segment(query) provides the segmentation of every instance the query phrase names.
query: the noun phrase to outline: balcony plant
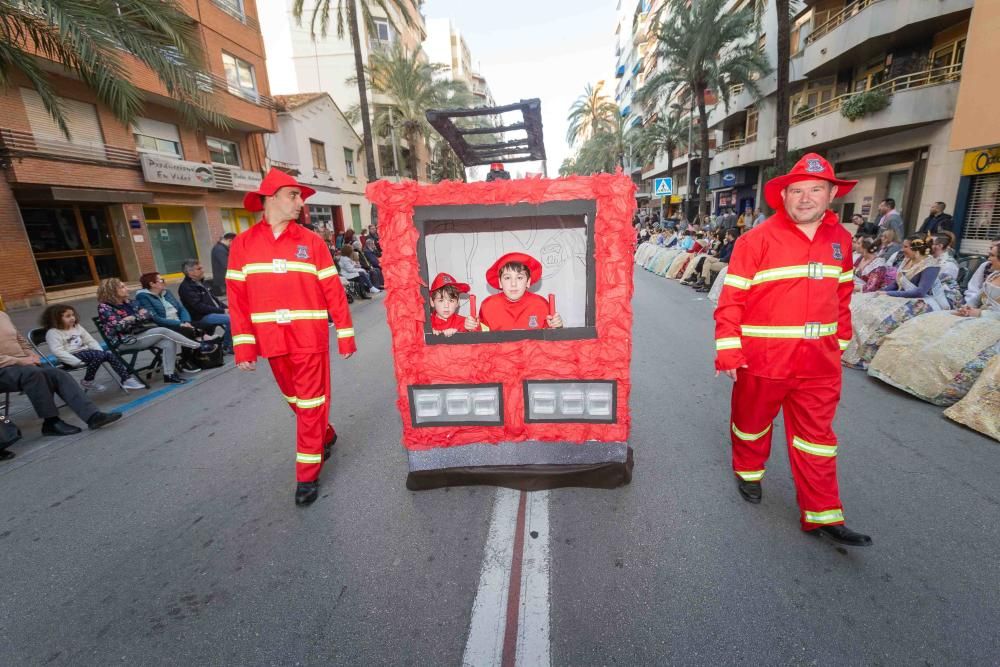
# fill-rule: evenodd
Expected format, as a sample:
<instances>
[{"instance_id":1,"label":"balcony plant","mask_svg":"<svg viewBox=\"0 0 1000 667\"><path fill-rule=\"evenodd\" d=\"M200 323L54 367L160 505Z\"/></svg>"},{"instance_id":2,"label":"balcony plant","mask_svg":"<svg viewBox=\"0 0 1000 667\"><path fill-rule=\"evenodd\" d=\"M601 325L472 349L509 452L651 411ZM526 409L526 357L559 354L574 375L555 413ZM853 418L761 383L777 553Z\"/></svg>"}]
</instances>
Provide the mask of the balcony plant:
<instances>
[{"instance_id":1,"label":"balcony plant","mask_svg":"<svg viewBox=\"0 0 1000 667\"><path fill-rule=\"evenodd\" d=\"M863 91L849 97L841 103L841 112L842 116L853 122L867 114L880 111L888 107L891 101L889 94L884 90L877 89Z\"/></svg>"}]
</instances>

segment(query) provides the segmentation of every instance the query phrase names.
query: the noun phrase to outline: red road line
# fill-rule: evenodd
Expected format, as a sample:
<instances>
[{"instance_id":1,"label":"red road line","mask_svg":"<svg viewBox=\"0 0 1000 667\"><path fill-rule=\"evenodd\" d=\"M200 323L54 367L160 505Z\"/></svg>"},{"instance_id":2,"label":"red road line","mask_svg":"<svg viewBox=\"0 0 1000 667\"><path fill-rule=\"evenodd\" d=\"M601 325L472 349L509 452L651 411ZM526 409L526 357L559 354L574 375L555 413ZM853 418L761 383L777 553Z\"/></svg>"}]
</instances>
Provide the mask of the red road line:
<instances>
[{"instance_id":1,"label":"red road line","mask_svg":"<svg viewBox=\"0 0 1000 667\"><path fill-rule=\"evenodd\" d=\"M515 667L520 603L521 576L524 547L524 538L526 515L526 492L521 490L519 500L514 536L514 543L507 601L506 620L502 656L502 667Z\"/></svg>"}]
</instances>

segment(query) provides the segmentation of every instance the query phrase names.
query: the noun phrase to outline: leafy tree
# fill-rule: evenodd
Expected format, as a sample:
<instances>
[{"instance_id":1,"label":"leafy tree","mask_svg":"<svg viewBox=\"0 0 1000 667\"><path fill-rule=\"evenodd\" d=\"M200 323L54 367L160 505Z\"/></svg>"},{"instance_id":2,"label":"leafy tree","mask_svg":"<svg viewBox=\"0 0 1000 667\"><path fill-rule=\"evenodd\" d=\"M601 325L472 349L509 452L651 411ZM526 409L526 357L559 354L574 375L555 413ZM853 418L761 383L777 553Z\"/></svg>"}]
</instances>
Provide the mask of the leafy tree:
<instances>
[{"instance_id":1,"label":"leafy tree","mask_svg":"<svg viewBox=\"0 0 1000 667\"><path fill-rule=\"evenodd\" d=\"M143 110L143 93L128 77L129 58L135 57L158 77L171 97L179 101L178 110L189 124L207 123L222 127L227 125L225 117L212 110L205 86L205 63L197 26L174 0L0 0L0 86L8 87L15 72L23 74L38 94L46 109L67 138L72 138L49 72L37 58L37 54L61 64L74 73L124 125L131 123Z\"/></svg>"},{"instance_id":2,"label":"leafy tree","mask_svg":"<svg viewBox=\"0 0 1000 667\"><path fill-rule=\"evenodd\" d=\"M658 157L665 154L667 158L667 174L671 173L673 169L673 153L687 144L690 121L676 112L665 114L659 113L656 120L638 129L632 145L636 156L641 164L653 161Z\"/></svg>"},{"instance_id":3,"label":"leafy tree","mask_svg":"<svg viewBox=\"0 0 1000 667\"><path fill-rule=\"evenodd\" d=\"M604 131L614 131L614 120L619 108L602 92L603 82L599 82L596 86L587 83L584 93L571 106L567 119L569 123L566 139L568 144L572 146L579 140L585 141Z\"/></svg>"},{"instance_id":4,"label":"leafy tree","mask_svg":"<svg viewBox=\"0 0 1000 667\"><path fill-rule=\"evenodd\" d=\"M564 161L560 168L560 175L575 174L589 175L595 173L612 173L623 166L626 144L631 137L625 129L625 121L614 104L614 114L610 121L610 127L606 127L592 136L581 144L575 156Z\"/></svg>"},{"instance_id":5,"label":"leafy tree","mask_svg":"<svg viewBox=\"0 0 1000 667\"><path fill-rule=\"evenodd\" d=\"M372 136L371 115L365 82L364 68L358 19L358 8L360 3L361 16L369 35L377 34L372 10L377 7L387 17L398 34L398 28L388 8L393 5L408 27L412 25L412 19L409 13L406 0L336 0L336 29L338 38L343 38L346 29L349 33L354 53L355 77L358 87L365 153L367 177L370 182L377 180L374 145ZM317 32L325 38L329 29L332 0L319 0L313 10L310 23L311 33L315 40ZM293 7L293 15L301 22L304 0L295 0ZM422 4L422 0L416 0L418 4Z\"/></svg>"},{"instance_id":6,"label":"leafy tree","mask_svg":"<svg viewBox=\"0 0 1000 667\"><path fill-rule=\"evenodd\" d=\"M670 0L656 20L667 17L660 22L657 34L656 52L664 67L650 78L636 96L641 103L657 100L667 100L681 87L687 87L695 96L699 119L700 167L699 209L704 219L708 214L708 188L710 164L707 92L714 90L728 110L731 85L742 84L759 99L761 92L757 79L770 73L770 66L765 56L758 52L756 43L751 41L755 32L756 20L753 7L747 6L734 12L728 9L729 0L699 0L689 5L688 0Z\"/></svg>"}]
</instances>

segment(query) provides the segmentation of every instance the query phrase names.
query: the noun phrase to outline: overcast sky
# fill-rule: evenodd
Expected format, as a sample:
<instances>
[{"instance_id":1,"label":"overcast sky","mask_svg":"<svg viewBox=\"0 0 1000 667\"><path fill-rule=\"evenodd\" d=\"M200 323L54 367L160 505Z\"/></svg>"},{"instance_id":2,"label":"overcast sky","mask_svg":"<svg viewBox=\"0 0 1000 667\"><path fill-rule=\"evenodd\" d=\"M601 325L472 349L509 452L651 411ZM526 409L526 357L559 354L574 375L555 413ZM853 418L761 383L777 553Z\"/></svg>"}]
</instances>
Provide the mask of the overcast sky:
<instances>
[{"instance_id":1,"label":"overcast sky","mask_svg":"<svg viewBox=\"0 0 1000 667\"><path fill-rule=\"evenodd\" d=\"M568 109L587 84L603 79L609 80L604 90L613 94L615 0L445 0L426 0L422 12L429 18L450 18L463 36L471 52L474 65L487 79L497 104L504 104L535 97L541 98L549 176L556 177L560 163L571 152L565 141ZM521 170L525 167L511 165L510 170Z\"/></svg>"}]
</instances>

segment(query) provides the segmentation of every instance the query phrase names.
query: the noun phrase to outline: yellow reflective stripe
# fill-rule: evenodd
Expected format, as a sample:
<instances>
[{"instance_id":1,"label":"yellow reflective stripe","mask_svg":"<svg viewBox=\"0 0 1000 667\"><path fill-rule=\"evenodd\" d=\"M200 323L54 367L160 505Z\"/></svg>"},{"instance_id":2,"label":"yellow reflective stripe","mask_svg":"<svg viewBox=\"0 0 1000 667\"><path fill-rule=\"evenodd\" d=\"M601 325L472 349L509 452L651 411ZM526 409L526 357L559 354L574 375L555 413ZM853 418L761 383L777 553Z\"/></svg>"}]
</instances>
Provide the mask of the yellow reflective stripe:
<instances>
[{"instance_id":1,"label":"yellow reflective stripe","mask_svg":"<svg viewBox=\"0 0 1000 667\"><path fill-rule=\"evenodd\" d=\"M326 396L320 396L320 397L309 399L297 399L296 404L299 408L305 409L318 407L326 403Z\"/></svg>"},{"instance_id":2,"label":"yellow reflective stripe","mask_svg":"<svg viewBox=\"0 0 1000 667\"><path fill-rule=\"evenodd\" d=\"M731 337L725 338L716 339L715 346L717 351L731 349L737 349L741 348L741 339L738 337Z\"/></svg>"},{"instance_id":3,"label":"yellow reflective stripe","mask_svg":"<svg viewBox=\"0 0 1000 667\"><path fill-rule=\"evenodd\" d=\"M815 512L805 511L804 513L806 522L820 524L830 524L844 521L843 511L838 509L819 512Z\"/></svg>"},{"instance_id":4,"label":"yellow reflective stripe","mask_svg":"<svg viewBox=\"0 0 1000 667\"><path fill-rule=\"evenodd\" d=\"M297 397L293 396L291 396L283 395L283 396L287 402L294 405L298 401Z\"/></svg>"},{"instance_id":5,"label":"yellow reflective stripe","mask_svg":"<svg viewBox=\"0 0 1000 667\"><path fill-rule=\"evenodd\" d=\"M233 336L233 342L234 346L242 344L255 344L256 342L255 336L250 334L241 334Z\"/></svg>"},{"instance_id":6,"label":"yellow reflective stripe","mask_svg":"<svg viewBox=\"0 0 1000 667\"><path fill-rule=\"evenodd\" d=\"M838 339L839 347L841 351L845 351L849 346L850 344L850 340Z\"/></svg>"},{"instance_id":7,"label":"yellow reflective stripe","mask_svg":"<svg viewBox=\"0 0 1000 667\"><path fill-rule=\"evenodd\" d=\"M337 329L337 339L343 338L354 337L355 333L353 328L347 328L343 329Z\"/></svg>"},{"instance_id":8,"label":"yellow reflective stripe","mask_svg":"<svg viewBox=\"0 0 1000 667\"><path fill-rule=\"evenodd\" d=\"M277 312L255 313L250 313L251 322L257 323L272 322L277 322L282 319L293 320L327 319L328 315L326 311L296 310L291 310L280 314Z\"/></svg>"},{"instance_id":9,"label":"yellow reflective stripe","mask_svg":"<svg viewBox=\"0 0 1000 667\"><path fill-rule=\"evenodd\" d=\"M243 273L247 275L266 273L301 272L317 275L318 271L315 265L309 263L294 261L287 261L283 264L286 271L275 271L275 267L274 263L252 263L244 265L242 268Z\"/></svg>"},{"instance_id":10,"label":"yellow reflective stripe","mask_svg":"<svg viewBox=\"0 0 1000 667\"><path fill-rule=\"evenodd\" d=\"M296 457L296 462L306 464L315 464L322 463L322 454L310 454L299 452L297 452Z\"/></svg>"},{"instance_id":11,"label":"yellow reflective stripe","mask_svg":"<svg viewBox=\"0 0 1000 667\"><path fill-rule=\"evenodd\" d=\"M837 323L826 324L786 326L741 325L742 336L768 338L809 338L836 334Z\"/></svg>"},{"instance_id":12,"label":"yellow reflective stripe","mask_svg":"<svg viewBox=\"0 0 1000 667\"><path fill-rule=\"evenodd\" d=\"M837 449L837 445L826 445L808 442L794 435L792 442L793 447L807 453L823 457L832 457L836 456Z\"/></svg>"},{"instance_id":13,"label":"yellow reflective stripe","mask_svg":"<svg viewBox=\"0 0 1000 667\"><path fill-rule=\"evenodd\" d=\"M322 280L334 276L338 275L338 271L336 266L331 266L326 268L319 270L317 274L319 279Z\"/></svg>"},{"instance_id":14,"label":"yellow reflective stripe","mask_svg":"<svg viewBox=\"0 0 1000 667\"><path fill-rule=\"evenodd\" d=\"M810 278L813 270L810 265L794 265L796 266L778 267L757 272L752 281L754 285L777 280L803 278ZM839 279L842 274L842 269L840 266L828 265L819 265L819 269L822 274L822 278L834 278Z\"/></svg>"},{"instance_id":15,"label":"yellow reflective stripe","mask_svg":"<svg viewBox=\"0 0 1000 667\"><path fill-rule=\"evenodd\" d=\"M740 276L727 273L723 281L724 286L729 286L745 290L749 289L752 284L752 280Z\"/></svg>"},{"instance_id":16,"label":"yellow reflective stripe","mask_svg":"<svg viewBox=\"0 0 1000 667\"><path fill-rule=\"evenodd\" d=\"M741 440L749 442L755 441L768 433L771 429L771 425L768 425L763 431L753 434L744 432L737 428L733 422L731 428L733 433Z\"/></svg>"},{"instance_id":17,"label":"yellow reflective stripe","mask_svg":"<svg viewBox=\"0 0 1000 667\"><path fill-rule=\"evenodd\" d=\"M245 274L237 270L229 269L226 273L225 277L230 280L241 281L245 281Z\"/></svg>"},{"instance_id":18,"label":"yellow reflective stripe","mask_svg":"<svg viewBox=\"0 0 1000 667\"><path fill-rule=\"evenodd\" d=\"M749 482L753 482L760 481L765 474L765 470L761 470L757 471L736 471L736 473L739 477L745 481Z\"/></svg>"},{"instance_id":19,"label":"yellow reflective stripe","mask_svg":"<svg viewBox=\"0 0 1000 667\"><path fill-rule=\"evenodd\" d=\"M841 283L853 282L854 278L854 274L853 270L846 270L840 274L839 281Z\"/></svg>"}]
</instances>

